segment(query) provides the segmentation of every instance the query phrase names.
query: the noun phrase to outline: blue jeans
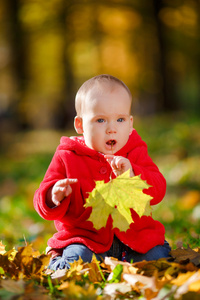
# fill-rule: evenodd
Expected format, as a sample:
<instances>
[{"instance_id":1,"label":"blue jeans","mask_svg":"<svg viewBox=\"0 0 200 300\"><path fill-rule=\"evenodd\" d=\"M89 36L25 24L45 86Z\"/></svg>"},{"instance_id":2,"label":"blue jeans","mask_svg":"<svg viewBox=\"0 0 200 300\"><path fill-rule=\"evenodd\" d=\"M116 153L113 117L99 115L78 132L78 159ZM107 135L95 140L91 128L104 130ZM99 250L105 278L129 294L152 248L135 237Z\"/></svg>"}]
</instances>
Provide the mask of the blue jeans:
<instances>
[{"instance_id":1,"label":"blue jeans","mask_svg":"<svg viewBox=\"0 0 200 300\"><path fill-rule=\"evenodd\" d=\"M123 260L129 262L138 262L144 260L148 261L152 260L156 260L162 258L170 257L170 253L171 249L167 241L165 241L163 245L159 245L154 247L144 254L139 253L126 246L120 241L115 237L113 243L111 247L108 251L101 254L95 254L98 261L102 262L106 256L110 257L114 257L119 260ZM63 250L62 256L58 256L54 258L50 261L49 268L52 270L63 269L67 268L68 269L70 268L70 264L79 259L79 256L85 262L91 262L93 254L94 254L89 248L82 244L72 244L68 246Z\"/></svg>"}]
</instances>

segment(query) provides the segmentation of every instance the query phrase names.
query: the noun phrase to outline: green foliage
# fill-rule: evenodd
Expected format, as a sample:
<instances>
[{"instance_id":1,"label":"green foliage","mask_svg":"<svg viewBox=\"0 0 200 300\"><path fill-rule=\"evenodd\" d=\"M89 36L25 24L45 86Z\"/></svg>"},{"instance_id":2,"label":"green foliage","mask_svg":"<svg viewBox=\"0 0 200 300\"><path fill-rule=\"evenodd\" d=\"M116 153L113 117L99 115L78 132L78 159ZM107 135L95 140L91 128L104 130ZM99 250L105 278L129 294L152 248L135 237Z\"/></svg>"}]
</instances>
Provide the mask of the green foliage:
<instances>
[{"instance_id":1,"label":"green foliage","mask_svg":"<svg viewBox=\"0 0 200 300\"><path fill-rule=\"evenodd\" d=\"M123 266L120 264L116 265L116 266L113 271L113 274L112 279L109 280L109 283L119 282L121 281L121 277L123 272Z\"/></svg>"},{"instance_id":2,"label":"green foliage","mask_svg":"<svg viewBox=\"0 0 200 300\"><path fill-rule=\"evenodd\" d=\"M0 194L0 240L5 240L8 247L12 247L16 245L20 245L27 241L35 241L38 237L41 241L38 245L41 251L45 249L47 240L53 230L53 224L45 223L35 211L33 207L33 196L35 191L38 187L44 175L53 154L34 154L30 156L9 156L9 157L1 155L0 160L1 165L0 176L0 187L1 185Z\"/></svg>"}]
</instances>

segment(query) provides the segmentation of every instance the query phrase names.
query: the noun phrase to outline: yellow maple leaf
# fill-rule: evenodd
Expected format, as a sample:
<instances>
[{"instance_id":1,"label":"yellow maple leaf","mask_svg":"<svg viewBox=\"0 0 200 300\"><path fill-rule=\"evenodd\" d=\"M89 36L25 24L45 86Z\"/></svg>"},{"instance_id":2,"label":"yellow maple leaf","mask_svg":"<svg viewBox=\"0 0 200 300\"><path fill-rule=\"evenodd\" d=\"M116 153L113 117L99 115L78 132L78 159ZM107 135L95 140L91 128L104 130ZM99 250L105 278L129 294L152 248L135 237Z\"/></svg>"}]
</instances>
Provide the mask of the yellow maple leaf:
<instances>
[{"instance_id":1,"label":"yellow maple leaf","mask_svg":"<svg viewBox=\"0 0 200 300\"><path fill-rule=\"evenodd\" d=\"M143 189L147 189L151 186L146 183L146 181L142 180L140 175L132 177L129 176L131 170L129 170L106 184L104 181L97 181L94 189L89 194L89 196L86 200L85 208L92 207L92 211L88 220L93 222L94 227L98 230L106 225L109 215L111 215L113 222L113 228L119 228L120 231L126 231L129 227L132 222L133 222L130 209L134 209L137 214L141 217L143 215L150 215L151 212L150 201L152 197L144 193L143 194Z\"/></svg>"}]
</instances>

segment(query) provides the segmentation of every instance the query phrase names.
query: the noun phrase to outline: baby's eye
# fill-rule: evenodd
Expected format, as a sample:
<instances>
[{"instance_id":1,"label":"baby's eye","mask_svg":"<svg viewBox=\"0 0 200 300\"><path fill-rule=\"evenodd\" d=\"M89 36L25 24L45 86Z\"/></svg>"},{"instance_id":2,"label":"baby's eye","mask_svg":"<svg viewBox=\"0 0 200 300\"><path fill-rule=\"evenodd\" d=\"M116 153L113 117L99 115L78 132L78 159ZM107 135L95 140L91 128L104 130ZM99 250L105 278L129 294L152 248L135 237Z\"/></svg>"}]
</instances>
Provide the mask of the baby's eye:
<instances>
[{"instance_id":1,"label":"baby's eye","mask_svg":"<svg viewBox=\"0 0 200 300\"><path fill-rule=\"evenodd\" d=\"M98 119L97 120L98 123L103 123L104 121L104 119L100 118Z\"/></svg>"},{"instance_id":2,"label":"baby's eye","mask_svg":"<svg viewBox=\"0 0 200 300\"><path fill-rule=\"evenodd\" d=\"M122 118L117 119L117 122L122 122L126 119Z\"/></svg>"}]
</instances>

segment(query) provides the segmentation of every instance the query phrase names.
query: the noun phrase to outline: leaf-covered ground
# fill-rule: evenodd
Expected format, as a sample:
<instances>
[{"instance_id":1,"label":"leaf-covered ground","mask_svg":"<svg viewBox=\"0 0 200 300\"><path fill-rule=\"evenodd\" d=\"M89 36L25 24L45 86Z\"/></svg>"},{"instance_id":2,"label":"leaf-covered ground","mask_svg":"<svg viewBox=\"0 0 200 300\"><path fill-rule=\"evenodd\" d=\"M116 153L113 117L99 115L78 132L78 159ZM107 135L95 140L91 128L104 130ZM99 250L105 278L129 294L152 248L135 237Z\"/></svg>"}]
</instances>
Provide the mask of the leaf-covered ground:
<instances>
[{"instance_id":1,"label":"leaf-covered ground","mask_svg":"<svg viewBox=\"0 0 200 300\"><path fill-rule=\"evenodd\" d=\"M200 286L198 264L199 260L200 234L200 130L200 122L197 118L181 115L168 115L143 119L135 119L134 125L149 147L149 153L162 171L167 181L168 187L165 199L153 209L154 218L162 222L166 229L166 238L174 250L178 249L182 261L165 262L161 261L142 265L131 265L125 270L125 266L116 268L114 277L120 274L116 281L111 284L109 275L113 266L107 265L102 267L102 274L96 263L91 266L79 264L72 273L66 273L64 279L53 279L43 271L48 260L44 254L48 238L54 233L53 222L43 221L34 210L32 202L34 193L42 179L58 143L61 135L69 133L51 131L18 133L14 135L6 133L1 139L2 144L0 158L0 240L6 247L7 252L3 254L1 248L0 269L1 282L0 289L0 299L38 299L42 297L49 299L63 297L67 299L103 299L150 299L173 299L178 297L182 299L198 299L199 295L198 291L191 290L195 286ZM116 296L107 294L106 290L110 290L120 289ZM143 275L142 283L136 279ZM87 268L91 271L82 271L77 275L79 271ZM191 257L192 252L194 254L195 263ZM33 248L24 246L31 243ZM182 245L187 253L185 258ZM12 268L8 270L4 269L7 265ZM128 282L127 278L132 278L132 283ZM92 273L96 279L91 279ZM11 271L15 270L15 276ZM195 253L190 249L195 249ZM122 265L118 261L117 265ZM148 280L154 282L150 284ZM15 246L16 251L12 250ZM166 296L168 292L170 296Z\"/></svg>"},{"instance_id":2,"label":"leaf-covered ground","mask_svg":"<svg viewBox=\"0 0 200 300\"><path fill-rule=\"evenodd\" d=\"M4 245L0 242L0 299L6 299L10 300L19 299L78 299L104 300L123 299L199 299L200 295L200 248L193 250L189 248L185 249L182 247L172 251L170 260L161 259L156 261L133 263L132 264L118 261L112 258L106 258L104 262L100 264L94 257L92 263L84 263L80 260L71 264L70 270L58 270L54 272L47 269L49 260L49 256L42 254L35 250L29 245L15 249L6 252Z\"/></svg>"}]
</instances>

